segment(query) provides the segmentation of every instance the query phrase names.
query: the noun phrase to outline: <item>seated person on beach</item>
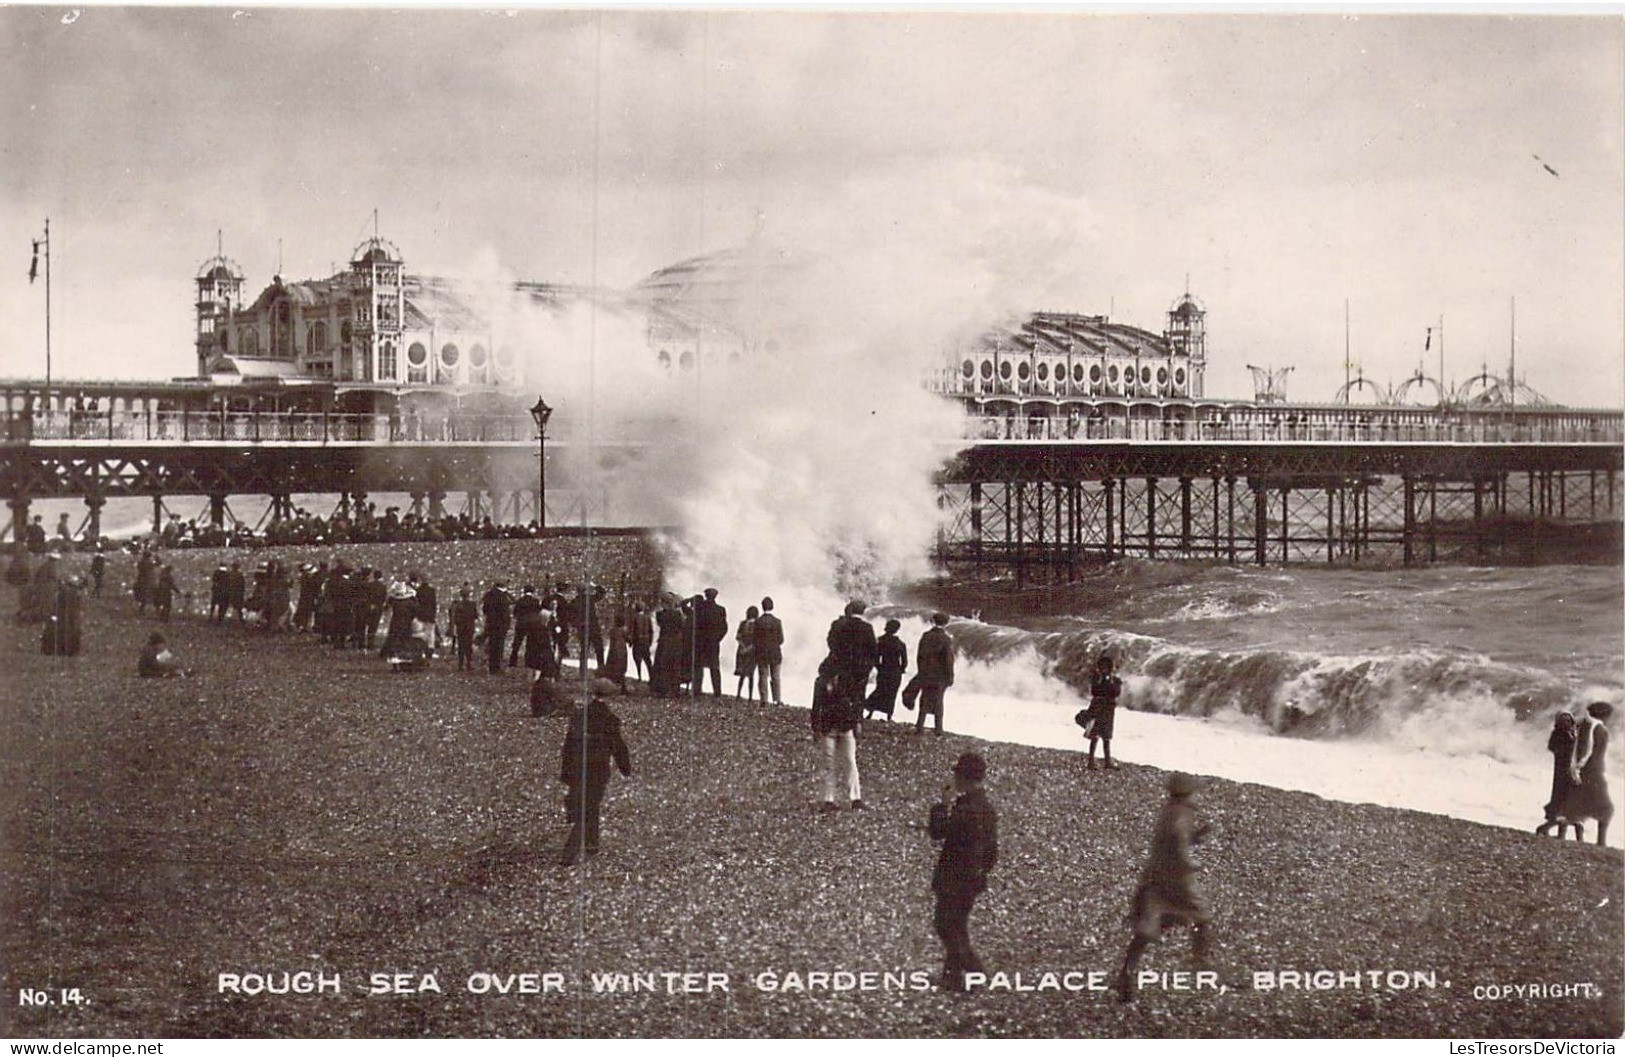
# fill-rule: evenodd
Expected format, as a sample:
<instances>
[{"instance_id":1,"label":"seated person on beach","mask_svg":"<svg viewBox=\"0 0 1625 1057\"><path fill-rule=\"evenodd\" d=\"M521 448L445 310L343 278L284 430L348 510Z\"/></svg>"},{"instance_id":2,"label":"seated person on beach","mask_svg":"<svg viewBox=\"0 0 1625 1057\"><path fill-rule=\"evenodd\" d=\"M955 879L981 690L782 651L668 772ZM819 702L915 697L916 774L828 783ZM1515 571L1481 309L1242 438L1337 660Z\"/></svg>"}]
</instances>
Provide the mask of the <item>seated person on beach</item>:
<instances>
[{"instance_id":1,"label":"seated person on beach","mask_svg":"<svg viewBox=\"0 0 1625 1057\"><path fill-rule=\"evenodd\" d=\"M432 625L413 618L410 623L410 634L387 640L384 648L386 660L393 672L421 671L427 669L433 654L431 643Z\"/></svg>"},{"instance_id":2,"label":"seated person on beach","mask_svg":"<svg viewBox=\"0 0 1625 1057\"><path fill-rule=\"evenodd\" d=\"M182 676L187 674L180 664L179 659L168 649L164 634L155 631L150 637L138 660L138 676L145 678L160 678Z\"/></svg>"}]
</instances>

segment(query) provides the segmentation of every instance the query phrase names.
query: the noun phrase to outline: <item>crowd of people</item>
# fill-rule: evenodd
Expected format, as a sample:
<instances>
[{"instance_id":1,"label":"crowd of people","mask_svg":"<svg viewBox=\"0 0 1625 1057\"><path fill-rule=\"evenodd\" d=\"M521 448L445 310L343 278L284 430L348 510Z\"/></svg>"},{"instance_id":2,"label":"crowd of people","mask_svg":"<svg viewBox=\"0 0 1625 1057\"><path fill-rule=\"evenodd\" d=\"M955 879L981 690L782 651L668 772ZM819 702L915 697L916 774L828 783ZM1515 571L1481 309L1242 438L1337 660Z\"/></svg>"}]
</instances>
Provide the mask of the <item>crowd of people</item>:
<instances>
[{"instance_id":1,"label":"crowd of people","mask_svg":"<svg viewBox=\"0 0 1625 1057\"><path fill-rule=\"evenodd\" d=\"M61 514L53 532L47 533L41 515L34 515L23 531L27 553L161 549L252 548L286 545L413 542L538 538L543 534L537 522L502 522L488 515L476 516L466 513L427 516L391 506L380 512L375 502L359 502L326 518L299 507L292 516L274 518L258 530L240 522L228 527L195 518L185 519L173 513L155 530L123 542L104 536L98 537L74 530L66 513Z\"/></svg>"},{"instance_id":2,"label":"crowd of people","mask_svg":"<svg viewBox=\"0 0 1625 1057\"><path fill-rule=\"evenodd\" d=\"M631 748L609 700L637 677L657 696L724 696L722 648L732 634L735 701L781 706L785 629L766 596L733 625L715 587L687 596L636 597L595 584L522 585L515 594L500 578L479 593L466 581L443 609L437 587L420 573L395 574L338 559L293 566L273 557L246 571L241 561L224 561L209 575L207 621L257 625L269 633L310 633L332 648L375 651L397 670L422 669L449 647L463 673L526 670L532 714L570 716L559 765L569 829L560 862L569 867L599 852L602 807L613 771L632 776ZM945 613L935 613L911 655L898 619L886 619L878 636L865 603L854 599L829 626L811 697L810 722L820 781L819 811L864 810L857 742L866 720L894 721L898 700L917 713L914 731L942 733L946 691L953 686L956 651ZM979 752L961 753L925 828L941 846L931 884L935 902L933 925L944 949L943 988L957 991L984 969L971 944L968 919L998 860L997 814L984 788L989 765ZM1192 850L1208 832L1196 811L1197 778L1174 774L1130 908L1131 935L1113 987L1122 1002L1135 998L1137 965L1149 944L1171 927L1189 926L1198 962L1208 955L1210 917L1200 893ZM1553 758L1552 795L1538 833L1583 834L1582 822L1595 819L1601 845L1613 811L1604 770L1611 706L1598 701L1580 716L1559 712L1547 746ZM19 588L19 619L43 622L42 650L65 655L80 651L83 598L102 594L106 557L93 557L89 579L65 574L54 552L32 565L19 553L6 574ZM1090 677L1090 704L1075 717L1089 742L1085 768L1095 770L1097 745L1109 770L1114 719L1123 688L1111 655L1101 654ZM139 611L169 622L176 596L191 599L155 547L137 554L130 590ZM137 662L138 675L159 678L188 674L162 632L154 631ZM573 681L565 671L573 655L583 680L592 675L588 700L571 703Z\"/></svg>"}]
</instances>

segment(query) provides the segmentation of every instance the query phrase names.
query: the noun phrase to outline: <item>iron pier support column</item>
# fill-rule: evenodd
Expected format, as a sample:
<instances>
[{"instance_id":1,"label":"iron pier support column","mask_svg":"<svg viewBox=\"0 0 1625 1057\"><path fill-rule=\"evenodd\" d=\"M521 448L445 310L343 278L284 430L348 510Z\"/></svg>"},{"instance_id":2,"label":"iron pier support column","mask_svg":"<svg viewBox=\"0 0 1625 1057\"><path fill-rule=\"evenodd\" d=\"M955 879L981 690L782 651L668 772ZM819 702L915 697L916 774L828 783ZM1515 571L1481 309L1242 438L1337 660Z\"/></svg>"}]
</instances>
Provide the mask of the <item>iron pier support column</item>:
<instances>
[{"instance_id":1,"label":"iron pier support column","mask_svg":"<svg viewBox=\"0 0 1625 1057\"><path fill-rule=\"evenodd\" d=\"M1188 555L1192 544L1191 528L1192 524L1192 512L1191 505L1192 497L1191 488L1192 482L1190 477L1180 477L1179 481L1181 502L1181 550Z\"/></svg>"},{"instance_id":2,"label":"iron pier support column","mask_svg":"<svg viewBox=\"0 0 1625 1057\"><path fill-rule=\"evenodd\" d=\"M983 500L982 483L974 480L970 485L970 520L972 537L971 546L973 560L980 565L983 555Z\"/></svg>"},{"instance_id":3,"label":"iron pier support column","mask_svg":"<svg viewBox=\"0 0 1625 1057\"><path fill-rule=\"evenodd\" d=\"M88 508L88 515L86 533L86 541L94 541L99 540L101 533L101 514L107 498L99 492L93 492L85 497L85 503Z\"/></svg>"},{"instance_id":4,"label":"iron pier support column","mask_svg":"<svg viewBox=\"0 0 1625 1057\"><path fill-rule=\"evenodd\" d=\"M1233 565L1237 563L1236 506L1236 476L1228 475L1225 480L1226 484L1228 510L1227 517L1228 555L1228 562Z\"/></svg>"},{"instance_id":5,"label":"iron pier support column","mask_svg":"<svg viewBox=\"0 0 1625 1057\"><path fill-rule=\"evenodd\" d=\"M216 492L209 495L209 512L211 527L220 528L224 527L227 497L225 493Z\"/></svg>"},{"instance_id":6,"label":"iron pier support column","mask_svg":"<svg viewBox=\"0 0 1625 1057\"><path fill-rule=\"evenodd\" d=\"M1289 564L1290 556L1289 546L1290 542L1290 487L1284 485L1281 490L1281 495L1283 503L1282 510L1281 545L1281 559L1283 566Z\"/></svg>"},{"instance_id":7,"label":"iron pier support column","mask_svg":"<svg viewBox=\"0 0 1625 1057\"><path fill-rule=\"evenodd\" d=\"M1025 585L1026 565L1025 526L1024 518L1025 510L1025 482L1017 481L1014 486L1014 497L1013 502L1015 522L1014 528L1015 532L1016 579L1018 589ZM1007 533L1009 525L1007 518Z\"/></svg>"},{"instance_id":8,"label":"iron pier support column","mask_svg":"<svg viewBox=\"0 0 1625 1057\"><path fill-rule=\"evenodd\" d=\"M1146 556L1151 559L1155 559L1157 553L1156 546L1156 513L1157 479L1153 477L1147 477L1145 481L1146 485L1146 512L1147 516L1146 539Z\"/></svg>"},{"instance_id":9,"label":"iron pier support column","mask_svg":"<svg viewBox=\"0 0 1625 1057\"><path fill-rule=\"evenodd\" d=\"M1105 497L1105 556L1107 561L1115 560L1115 494L1116 482L1112 477L1106 477L1103 482Z\"/></svg>"},{"instance_id":10,"label":"iron pier support column","mask_svg":"<svg viewBox=\"0 0 1625 1057\"><path fill-rule=\"evenodd\" d=\"M1254 540L1255 562L1258 566L1265 566L1267 562L1268 488L1262 484L1254 484Z\"/></svg>"},{"instance_id":11,"label":"iron pier support column","mask_svg":"<svg viewBox=\"0 0 1625 1057\"><path fill-rule=\"evenodd\" d=\"M30 514L30 500L25 496L18 496L7 500L12 516L13 541L21 547L26 544L26 532Z\"/></svg>"},{"instance_id":12,"label":"iron pier support column","mask_svg":"<svg viewBox=\"0 0 1625 1057\"><path fill-rule=\"evenodd\" d=\"M1415 499L1413 478L1408 474L1403 476L1403 516L1402 529L1403 563L1408 566L1413 563L1413 537L1415 530Z\"/></svg>"}]
</instances>

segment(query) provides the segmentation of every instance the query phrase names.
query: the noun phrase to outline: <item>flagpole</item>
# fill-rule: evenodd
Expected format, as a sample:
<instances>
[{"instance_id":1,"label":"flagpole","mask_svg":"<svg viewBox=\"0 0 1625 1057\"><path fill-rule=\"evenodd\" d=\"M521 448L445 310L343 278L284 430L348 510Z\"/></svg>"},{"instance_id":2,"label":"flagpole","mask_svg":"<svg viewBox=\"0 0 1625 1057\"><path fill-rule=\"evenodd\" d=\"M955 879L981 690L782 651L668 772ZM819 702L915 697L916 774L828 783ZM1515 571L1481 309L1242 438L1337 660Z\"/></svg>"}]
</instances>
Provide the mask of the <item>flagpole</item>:
<instances>
[{"instance_id":1,"label":"flagpole","mask_svg":"<svg viewBox=\"0 0 1625 1057\"><path fill-rule=\"evenodd\" d=\"M46 346L45 411L49 414L49 405L52 369L51 348L51 260L49 226L48 216L45 220L44 242L45 246L46 319Z\"/></svg>"}]
</instances>

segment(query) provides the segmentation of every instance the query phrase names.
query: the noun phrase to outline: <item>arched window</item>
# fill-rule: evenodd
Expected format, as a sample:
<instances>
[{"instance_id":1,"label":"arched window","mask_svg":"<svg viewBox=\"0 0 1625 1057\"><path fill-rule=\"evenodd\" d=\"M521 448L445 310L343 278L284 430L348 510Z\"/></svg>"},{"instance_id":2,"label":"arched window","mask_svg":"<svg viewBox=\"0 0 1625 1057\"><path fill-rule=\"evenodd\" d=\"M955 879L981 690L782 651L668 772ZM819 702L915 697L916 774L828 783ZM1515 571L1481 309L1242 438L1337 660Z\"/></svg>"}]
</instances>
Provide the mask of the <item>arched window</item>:
<instances>
[{"instance_id":1,"label":"arched window","mask_svg":"<svg viewBox=\"0 0 1625 1057\"><path fill-rule=\"evenodd\" d=\"M308 352L321 352L326 350L328 343L326 322L316 322L311 329L310 343L307 347Z\"/></svg>"},{"instance_id":2,"label":"arched window","mask_svg":"<svg viewBox=\"0 0 1625 1057\"><path fill-rule=\"evenodd\" d=\"M395 344L391 341L386 341L381 344L379 360L378 381L393 381L397 379L398 368Z\"/></svg>"}]
</instances>

